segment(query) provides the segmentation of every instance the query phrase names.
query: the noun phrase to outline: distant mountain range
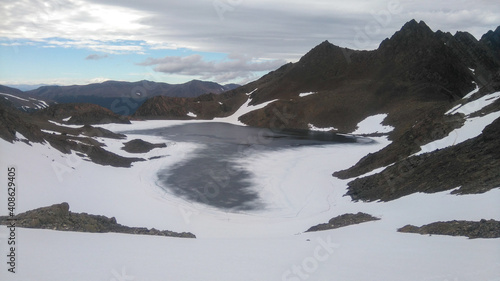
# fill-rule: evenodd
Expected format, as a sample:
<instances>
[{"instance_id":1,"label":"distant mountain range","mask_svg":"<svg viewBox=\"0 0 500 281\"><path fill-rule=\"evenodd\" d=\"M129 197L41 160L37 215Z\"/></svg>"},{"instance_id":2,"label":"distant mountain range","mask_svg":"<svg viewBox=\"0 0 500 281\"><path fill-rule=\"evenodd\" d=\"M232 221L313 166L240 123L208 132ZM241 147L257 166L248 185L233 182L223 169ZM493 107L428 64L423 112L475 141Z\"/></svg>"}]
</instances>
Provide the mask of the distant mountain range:
<instances>
[{"instance_id":1,"label":"distant mountain range","mask_svg":"<svg viewBox=\"0 0 500 281\"><path fill-rule=\"evenodd\" d=\"M213 82L193 80L183 84L172 84L155 82L143 80L136 82L107 81L102 83L98 83L86 85L60 86L42 86L38 88L24 92L14 88L5 86L0 86L0 93L14 95L27 100L31 98L42 101L48 104L53 103L90 103L99 105L109 109L116 113L123 115L130 115L148 98L161 95L173 97L196 97L203 94L211 93L218 94L240 86L236 84L231 84L223 85ZM32 104L22 104L14 98L10 97L10 101L23 110L28 111L42 107Z\"/></svg>"},{"instance_id":2,"label":"distant mountain range","mask_svg":"<svg viewBox=\"0 0 500 281\"><path fill-rule=\"evenodd\" d=\"M17 89L25 92L26 91L34 90L43 86L55 86L57 85L41 84L8 84L4 86Z\"/></svg>"}]
</instances>

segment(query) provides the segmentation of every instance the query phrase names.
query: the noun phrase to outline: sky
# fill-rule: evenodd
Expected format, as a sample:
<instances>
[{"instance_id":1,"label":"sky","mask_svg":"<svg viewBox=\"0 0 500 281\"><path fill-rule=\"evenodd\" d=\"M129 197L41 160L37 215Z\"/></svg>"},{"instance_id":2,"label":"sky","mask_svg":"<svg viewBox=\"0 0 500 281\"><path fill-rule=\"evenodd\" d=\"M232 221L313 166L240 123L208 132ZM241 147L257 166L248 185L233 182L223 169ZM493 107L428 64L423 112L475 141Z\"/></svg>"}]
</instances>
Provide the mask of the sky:
<instances>
[{"instance_id":1,"label":"sky","mask_svg":"<svg viewBox=\"0 0 500 281\"><path fill-rule=\"evenodd\" d=\"M352 0L348 1L326 0L299 1L295 0L192 0L188 1L132 0L0 0L0 84L6 85L23 84L56 84L63 85L95 83L108 80L131 81L148 80L171 83L182 83L195 79L218 82L222 84L231 83L244 84L256 79L288 62L295 62L312 48L326 40L338 46L361 50L376 49L382 40L391 36L410 20L425 21L431 29L451 32L468 31L478 39L489 30L494 30L500 23L500 7L497 0L445 0L441 1L429 0L416 1L396 0Z\"/></svg>"}]
</instances>

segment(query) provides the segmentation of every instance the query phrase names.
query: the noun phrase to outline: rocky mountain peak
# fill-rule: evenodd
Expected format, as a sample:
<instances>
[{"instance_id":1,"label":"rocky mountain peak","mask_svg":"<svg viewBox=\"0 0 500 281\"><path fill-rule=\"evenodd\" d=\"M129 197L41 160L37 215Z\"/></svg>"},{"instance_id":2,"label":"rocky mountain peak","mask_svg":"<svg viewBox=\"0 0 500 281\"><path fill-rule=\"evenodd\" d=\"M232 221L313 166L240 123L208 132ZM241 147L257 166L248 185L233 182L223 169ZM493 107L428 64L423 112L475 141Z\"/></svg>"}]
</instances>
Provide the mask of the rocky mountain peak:
<instances>
[{"instance_id":1,"label":"rocky mountain peak","mask_svg":"<svg viewBox=\"0 0 500 281\"><path fill-rule=\"evenodd\" d=\"M433 33L429 26L423 21L419 21L418 23L415 19L412 19L412 20L408 22L401 28L400 32L409 32L428 33Z\"/></svg>"},{"instance_id":2,"label":"rocky mountain peak","mask_svg":"<svg viewBox=\"0 0 500 281\"><path fill-rule=\"evenodd\" d=\"M336 76L346 70L350 62L347 56L356 51L342 48L333 44L326 40L313 48L300 59L296 67L292 72L293 73L297 72L298 78L303 76L305 71L309 75L320 77L327 78Z\"/></svg>"},{"instance_id":3,"label":"rocky mountain peak","mask_svg":"<svg viewBox=\"0 0 500 281\"><path fill-rule=\"evenodd\" d=\"M331 56L335 53L339 51L340 51L340 47L330 43L327 39L312 49L307 53L300 59L300 62L304 63L305 62L315 62L318 60L324 59Z\"/></svg>"},{"instance_id":4,"label":"rocky mountain peak","mask_svg":"<svg viewBox=\"0 0 500 281\"><path fill-rule=\"evenodd\" d=\"M498 26L495 31L490 30L485 34L481 37L480 42L484 44L486 46L492 51L493 55L496 59L500 60L500 26Z\"/></svg>"},{"instance_id":5,"label":"rocky mountain peak","mask_svg":"<svg viewBox=\"0 0 500 281\"><path fill-rule=\"evenodd\" d=\"M454 36L455 39L463 42L466 41L470 42L477 43L478 41L473 35L467 32L458 31Z\"/></svg>"},{"instance_id":6,"label":"rocky mountain peak","mask_svg":"<svg viewBox=\"0 0 500 281\"><path fill-rule=\"evenodd\" d=\"M500 45L500 26L498 26L495 30L495 31L490 30L485 34L482 36L481 41L486 40L495 42L498 45Z\"/></svg>"},{"instance_id":7,"label":"rocky mountain peak","mask_svg":"<svg viewBox=\"0 0 500 281\"><path fill-rule=\"evenodd\" d=\"M416 46L429 43L431 41L437 39L434 32L430 29L424 21L417 22L416 20L412 20L408 22L398 31L389 39L385 39L380 45L380 49L395 48L407 48L413 45Z\"/></svg>"}]
</instances>

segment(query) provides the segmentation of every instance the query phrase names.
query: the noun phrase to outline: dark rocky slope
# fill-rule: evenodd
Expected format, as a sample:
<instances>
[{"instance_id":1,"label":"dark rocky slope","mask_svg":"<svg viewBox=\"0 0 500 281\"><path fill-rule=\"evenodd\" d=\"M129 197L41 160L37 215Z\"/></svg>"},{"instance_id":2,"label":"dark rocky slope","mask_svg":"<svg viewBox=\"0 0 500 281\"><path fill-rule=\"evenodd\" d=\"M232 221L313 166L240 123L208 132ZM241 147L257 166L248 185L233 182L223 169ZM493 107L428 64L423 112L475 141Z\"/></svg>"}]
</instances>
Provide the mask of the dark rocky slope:
<instances>
[{"instance_id":1,"label":"dark rocky slope","mask_svg":"<svg viewBox=\"0 0 500 281\"><path fill-rule=\"evenodd\" d=\"M70 103L68 104L57 104L36 112L35 116L45 117L51 120L58 121L62 123L78 125L93 124L103 124L114 123L131 124L127 117L118 115L110 110L95 104L83 103ZM63 122L67 117L69 120Z\"/></svg>"},{"instance_id":2,"label":"dark rocky slope","mask_svg":"<svg viewBox=\"0 0 500 281\"><path fill-rule=\"evenodd\" d=\"M85 213L77 213L69 212L69 203L62 203L46 207L36 209L11 217L0 217L0 224L8 225L10 221L14 221L17 228L18 227L44 229L63 231L88 232L93 233L106 233L110 232L131 234L152 235L185 238L197 238L194 234L186 232L180 233L169 231L160 231L160 230L135 227L129 227L118 224L114 217L110 218L104 216L92 215Z\"/></svg>"},{"instance_id":3,"label":"dark rocky slope","mask_svg":"<svg viewBox=\"0 0 500 281\"><path fill-rule=\"evenodd\" d=\"M14 105L9 101L0 99L0 138L12 143L13 141L17 140L16 132L18 132L30 140L34 142L42 142L44 138L43 137L43 133L37 125L30 121L30 116L27 114L16 109Z\"/></svg>"},{"instance_id":4,"label":"dark rocky slope","mask_svg":"<svg viewBox=\"0 0 500 281\"><path fill-rule=\"evenodd\" d=\"M455 193L463 194L472 193L482 193L500 186L500 134L500 119L498 119L484 129L482 135L459 144L431 153L427 153L402 159L378 174L357 179L349 183L348 194L354 200L361 200L368 201L379 200L388 201L417 192L431 193L454 189L460 187Z\"/></svg>"},{"instance_id":5,"label":"dark rocky slope","mask_svg":"<svg viewBox=\"0 0 500 281\"><path fill-rule=\"evenodd\" d=\"M149 99L140 107L136 111L133 116L134 118L143 119L212 119L216 117L223 117L228 116L235 112L247 99L247 96L241 90L237 91L217 95L215 94L208 94L200 96L196 98L180 98L160 96ZM196 117L187 116L189 112L196 114Z\"/></svg>"},{"instance_id":6,"label":"dark rocky slope","mask_svg":"<svg viewBox=\"0 0 500 281\"><path fill-rule=\"evenodd\" d=\"M500 91L500 71L492 79L489 83L468 99L464 100L460 100L448 106L437 109L429 113L425 118L415 121L415 124L400 136L394 138L392 143L388 146L380 151L368 155L363 158L355 165L347 170L335 172L334 176L344 179L356 177L364 174L376 168L387 166L398 161L403 160L410 155L419 151L421 146L433 141L440 139L446 136L453 130L462 126L465 120L463 114L445 115L444 113L453 106L463 106L493 92ZM485 115L496 111L500 111L500 100L469 116L470 117L476 117Z\"/></svg>"},{"instance_id":7,"label":"dark rocky slope","mask_svg":"<svg viewBox=\"0 0 500 281\"><path fill-rule=\"evenodd\" d=\"M48 121L43 115L29 115L14 108L7 100L0 103L0 138L12 143L19 140L24 137L23 141L29 144L30 142L39 143L47 143L56 149L66 154L68 154L74 151L80 156L87 160L89 160L101 165L108 165L116 167L129 167L135 162L145 160L141 158L130 158L119 156L104 149L103 144L98 142L95 138L97 137L119 139L126 137L101 128L96 128L89 125L85 125L79 128L71 128L57 125ZM18 135L19 132L22 136Z\"/></svg>"},{"instance_id":8,"label":"dark rocky slope","mask_svg":"<svg viewBox=\"0 0 500 281\"><path fill-rule=\"evenodd\" d=\"M10 102L12 106L22 111L27 112L34 112L40 109L45 108L54 103L52 100L38 97L29 94L20 90L2 85L0 85L0 100L6 100Z\"/></svg>"}]
</instances>

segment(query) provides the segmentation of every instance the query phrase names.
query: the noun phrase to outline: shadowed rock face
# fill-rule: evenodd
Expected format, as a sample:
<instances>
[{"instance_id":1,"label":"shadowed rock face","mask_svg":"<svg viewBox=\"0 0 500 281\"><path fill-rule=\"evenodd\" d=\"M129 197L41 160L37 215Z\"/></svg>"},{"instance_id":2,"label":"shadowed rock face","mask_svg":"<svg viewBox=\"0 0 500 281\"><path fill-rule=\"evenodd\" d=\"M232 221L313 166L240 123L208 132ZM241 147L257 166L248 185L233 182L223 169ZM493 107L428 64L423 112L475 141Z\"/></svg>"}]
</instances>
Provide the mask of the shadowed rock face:
<instances>
[{"instance_id":1,"label":"shadowed rock face","mask_svg":"<svg viewBox=\"0 0 500 281\"><path fill-rule=\"evenodd\" d=\"M389 201L417 192L433 193L461 187L453 193L465 194L485 192L500 186L500 150L500 118L485 128L482 135L454 146L437 151L407 158L397 162L380 173L372 176L357 179L349 183L348 194L354 200L372 201L377 200Z\"/></svg>"},{"instance_id":2,"label":"shadowed rock face","mask_svg":"<svg viewBox=\"0 0 500 281\"><path fill-rule=\"evenodd\" d=\"M20 133L25 137L34 142L43 142L43 134L38 126L29 121L29 116L26 114L14 108L10 102L0 99L0 138L1 138L9 142L12 142L17 139L16 132Z\"/></svg>"},{"instance_id":3,"label":"shadowed rock face","mask_svg":"<svg viewBox=\"0 0 500 281\"><path fill-rule=\"evenodd\" d=\"M208 94L200 96L196 98L183 98L160 96L149 99L141 106L137 110L132 117L142 119L178 119L182 120L197 119L212 119L216 117L225 117L230 115L236 111L246 101L247 97L243 92L235 91L217 95L215 94ZM188 113L196 114L196 117L188 115Z\"/></svg>"},{"instance_id":4,"label":"shadowed rock face","mask_svg":"<svg viewBox=\"0 0 500 281\"><path fill-rule=\"evenodd\" d=\"M29 94L18 89L9 87L8 86L0 85L0 101L8 101L11 105L11 106L20 110L27 113L36 111L42 108L46 108L49 105L55 103L53 101ZM11 97L13 96L18 98Z\"/></svg>"},{"instance_id":5,"label":"shadowed rock face","mask_svg":"<svg viewBox=\"0 0 500 281\"><path fill-rule=\"evenodd\" d=\"M438 235L461 236L465 236L472 239L477 238L500 238L500 222L493 220L486 220L482 219L480 222L466 221L460 221L436 222L419 227L411 225L407 225L399 229L398 232L411 233Z\"/></svg>"},{"instance_id":6,"label":"shadowed rock face","mask_svg":"<svg viewBox=\"0 0 500 281\"><path fill-rule=\"evenodd\" d=\"M114 217L110 218L104 216L92 215L85 213L77 213L69 212L69 203L62 203L33 210L17 215L13 218L17 227L45 229L82 232L101 233L113 232L120 233L165 236L187 238L196 238L192 233L178 233L170 231L162 231L154 229L131 227L124 226L118 223ZM9 224L9 218L7 217L0 217L0 224Z\"/></svg>"}]
</instances>

